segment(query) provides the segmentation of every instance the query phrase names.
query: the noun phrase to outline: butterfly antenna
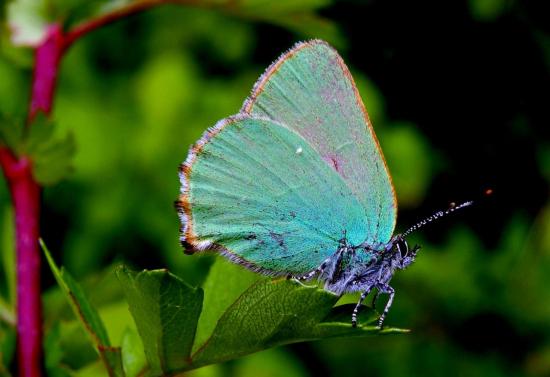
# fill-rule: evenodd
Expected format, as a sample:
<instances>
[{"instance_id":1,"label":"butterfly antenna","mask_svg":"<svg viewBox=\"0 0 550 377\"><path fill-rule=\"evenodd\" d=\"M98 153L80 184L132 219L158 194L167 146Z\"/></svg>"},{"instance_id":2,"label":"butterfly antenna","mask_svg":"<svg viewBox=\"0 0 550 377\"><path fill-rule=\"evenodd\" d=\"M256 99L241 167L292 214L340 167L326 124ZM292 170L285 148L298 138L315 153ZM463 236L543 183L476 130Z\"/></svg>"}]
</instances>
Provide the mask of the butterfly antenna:
<instances>
[{"instance_id":1,"label":"butterfly antenna","mask_svg":"<svg viewBox=\"0 0 550 377\"><path fill-rule=\"evenodd\" d=\"M442 210L436 212L430 216L420 221L408 229L401 235L403 238L407 236L411 233L421 228L437 219L445 216L451 213L474 204L474 201L467 201L457 205L455 203L451 203L448 209L444 211Z\"/></svg>"}]
</instances>

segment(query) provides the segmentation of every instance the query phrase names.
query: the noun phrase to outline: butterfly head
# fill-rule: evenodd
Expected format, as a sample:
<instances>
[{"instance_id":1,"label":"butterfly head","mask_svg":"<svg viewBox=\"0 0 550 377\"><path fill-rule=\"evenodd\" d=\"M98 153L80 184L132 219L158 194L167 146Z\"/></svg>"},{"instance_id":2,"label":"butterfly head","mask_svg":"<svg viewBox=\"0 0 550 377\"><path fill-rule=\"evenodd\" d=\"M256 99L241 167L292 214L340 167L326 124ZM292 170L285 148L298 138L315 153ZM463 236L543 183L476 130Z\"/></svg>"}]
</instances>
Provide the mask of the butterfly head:
<instances>
[{"instance_id":1,"label":"butterfly head","mask_svg":"<svg viewBox=\"0 0 550 377\"><path fill-rule=\"evenodd\" d=\"M413 263L415 259L420 246L416 245L411 248L406 240L401 234L396 235L388 245L387 249L389 252L395 269L403 269Z\"/></svg>"},{"instance_id":2,"label":"butterfly head","mask_svg":"<svg viewBox=\"0 0 550 377\"><path fill-rule=\"evenodd\" d=\"M387 245L385 251L389 253L394 268L403 269L413 263L420 246L416 244L414 247L410 248L406 239L408 235L430 223L457 210L470 206L475 202L472 201L467 201L458 205L452 202L447 210L441 210L422 220L412 226L404 232L393 237L391 241Z\"/></svg>"}]
</instances>

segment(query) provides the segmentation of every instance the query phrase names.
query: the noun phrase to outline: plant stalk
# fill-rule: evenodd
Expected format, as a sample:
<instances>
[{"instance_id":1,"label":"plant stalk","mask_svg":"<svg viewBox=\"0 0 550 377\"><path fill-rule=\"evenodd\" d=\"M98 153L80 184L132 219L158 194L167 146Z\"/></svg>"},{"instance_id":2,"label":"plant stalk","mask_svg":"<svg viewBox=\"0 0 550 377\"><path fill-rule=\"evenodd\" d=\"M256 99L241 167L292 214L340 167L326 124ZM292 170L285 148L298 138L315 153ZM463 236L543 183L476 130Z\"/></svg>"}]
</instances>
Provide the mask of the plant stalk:
<instances>
[{"instance_id":1,"label":"plant stalk","mask_svg":"<svg viewBox=\"0 0 550 377\"><path fill-rule=\"evenodd\" d=\"M18 375L24 377L42 377L42 316L40 275L39 224L41 187L34 178L32 172L32 162L28 156L17 156L8 147L0 145L0 162L10 190L15 213L17 281L17 331ZM44 39L35 49L33 76L27 123L27 127L32 127L32 122L39 112L51 115L60 63L64 53L75 41L91 31L122 18L145 10L154 6L170 3L193 3L195 0L149 0L125 7L117 11L103 15L77 26L65 34L61 25L56 23L48 26Z\"/></svg>"},{"instance_id":2,"label":"plant stalk","mask_svg":"<svg viewBox=\"0 0 550 377\"><path fill-rule=\"evenodd\" d=\"M31 159L26 156L17 156L6 147L0 147L0 162L10 190L15 216L16 242L17 300L16 306L17 320L17 338L18 374L24 377L38 377L42 375L42 317L40 271L41 262L39 244L40 186L33 177ZM62 28L54 23L48 27L45 39L35 50L34 66L31 96L27 124L29 128L38 112L51 113L59 65L64 47Z\"/></svg>"},{"instance_id":3,"label":"plant stalk","mask_svg":"<svg viewBox=\"0 0 550 377\"><path fill-rule=\"evenodd\" d=\"M19 159L6 148L0 148L0 161L11 193L15 216L17 258L16 256L17 272L17 329L18 371L20 376L27 377L42 376L42 314L40 294L40 256L38 240L39 236L40 188L32 175L32 168L29 159L25 157Z\"/></svg>"},{"instance_id":4,"label":"plant stalk","mask_svg":"<svg viewBox=\"0 0 550 377\"><path fill-rule=\"evenodd\" d=\"M48 115L51 113L60 61L66 45L62 29L59 24L53 24L48 27L44 41L35 50L34 66L31 97L28 116L28 125L30 125L35 116L40 112Z\"/></svg>"}]
</instances>

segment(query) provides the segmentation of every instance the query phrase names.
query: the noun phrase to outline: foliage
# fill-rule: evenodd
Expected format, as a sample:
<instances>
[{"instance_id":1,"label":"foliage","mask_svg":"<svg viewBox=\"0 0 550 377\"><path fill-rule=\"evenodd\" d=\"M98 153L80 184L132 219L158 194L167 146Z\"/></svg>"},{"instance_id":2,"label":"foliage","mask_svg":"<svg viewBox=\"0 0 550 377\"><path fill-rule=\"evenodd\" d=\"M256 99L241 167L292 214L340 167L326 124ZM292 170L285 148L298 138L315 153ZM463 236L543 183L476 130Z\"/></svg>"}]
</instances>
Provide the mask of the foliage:
<instances>
[{"instance_id":1,"label":"foliage","mask_svg":"<svg viewBox=\"0 0 550 377\"><path fill-rule=\"evenodd\" d=\"M68 272L63 269L58 269L49 252L43 242L40 242L47 260L57 282L67 297L75 315L81 320L83 327L87 332L105 365L108 371L110 376L123 376L121 353L120 348L112 347L108 335L102 322L97 312L89 303L79 285Z\"/></svg>"},{"instance_id":2,"label":"foliage","mask_svg":"<svg viewBox=\"0 0 550 377\"><path fill-rule=\"evenodd\" d=\"M57 138L55 135L55 125L43 115L39 115L28 127L24 127L21 123L10 122L6 120L0 122L0 146L5 145L15 152L17 156L28 156L33 162L33 174L38 182L43 185L52 185L58 182L66 176L72 169L72 159L76 149L74 137L70 133L64 138Z\"/></svg>"},{"instance_id":3,"label":"foliage","mask_svg":"<svg viewBox=\"0 0 550 377\"><path fill-rule=\"evenodd\" d=\"M96 310L92 307L81 288L64 269L59 270L46 247L42 244L49 264L57 281L100 356L110 376L119 376L146 371L150 375L170 375L202 366L226 361L271 347L289 343L334 337L400 333L406 330L391 328L380 329L375 325L379 314L367 308L361 312L359 328L352 328L349 317L354 305L345 305L334 307L339 297L315 286L309 287L294 281L247 278L245 274L251 274L220 259L213 267L203 288L193 288L166 270L144 271L137 273L121 266L117 271L117 276L122 286L141 341L136 338L132 330L126 330L121 341L122 347L112 347L104 325ZM203 306L204 295L210 296L209 306ZM202 331L202 336L196 336L198 326ZM216 300L222 291L224 299ZM235 282L228 286L227 281Z\"/></svg>"}]
</instances>

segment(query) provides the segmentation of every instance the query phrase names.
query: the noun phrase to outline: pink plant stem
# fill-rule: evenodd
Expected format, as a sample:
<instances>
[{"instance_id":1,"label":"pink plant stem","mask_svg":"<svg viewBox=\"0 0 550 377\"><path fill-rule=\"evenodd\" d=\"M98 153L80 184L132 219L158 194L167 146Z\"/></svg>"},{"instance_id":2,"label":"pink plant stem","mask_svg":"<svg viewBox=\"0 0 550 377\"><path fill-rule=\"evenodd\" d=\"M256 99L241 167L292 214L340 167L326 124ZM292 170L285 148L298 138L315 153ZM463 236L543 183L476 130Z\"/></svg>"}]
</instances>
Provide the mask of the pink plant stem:
<instances>
[{"instance_id":1,"label":"pink plant stem","mask_svg":"<svg viewBox=\"0 0 550 377\"><path fill-rule=\"evenodd\" d=\"M64 36L60 25L53 24L48 27L44 41L36 48L34 66L30 106L28 115L30 124L39 111L47 114L51 113L60 61L66 45Z\"/></svg>"},{"instance_id":2,"label":"pink plant stem","mask_svg":"<svg viewBox=\"0 0 550 377\"><path fill-rule=\"evenodd\" d=\"M17 282L17 328L18 372L21 377L38 377L42 375L42 318L40 272L41 259L38 241L39 235L40 187L32 175L32 163L27 156L17 156L7 148L0 147L0 163L9 186L15 213ZM64 44L62 31L60 25L52 25L48 28L45 40L36 48L32 86L32 93L29 107L28 120L28 126L39 112L50 114L55 90L56 79Z\"/></svg>"},{"instance_id":3,"label":"pink plant stem","mask_svg":"<svg viewBox=\"0 0 550 377\"><path fill-rule=\"evenodd\" d=\"M28 156L17 156L9 148L0 145L0 162L9 187L15 212L17 263L17 327L18 375L24 377L42 377L42 317L40 275L39 224L41 188L32 175L32 162ZM91 31L122 18L158 5L170 3L192 4L195 0L145 0L78 25L66 34L59 24L53 24L48 27L43 41L36 47L35 52L32 87L27 126L31 126L33 119L41 112L49 116L52 109L60 63L64 52L78 39Z\"/></svg>"},{"instance_id":4,"label":"pink plant stem","mask_svg":"<svg viewBox=\"0 0 550 377\"><path fill-rule=\"evenodd\" d=\"M9 186L15 211L16 240L17 254L17 309L18 357L19 375L25 377L32 377L41 376L42 344L42 315L40 295L40 256L38 240L39 236L39 220L40 188L33 178L30 161L25 157L18 159L6 148L0 148L0 161Z\"/></svg>"},{"instance_id":5,"label":"pink plant stem","mask_svg":"<svg viewBox=\"0 0 550 377\"><path fill-rule=\"evenodd\" d=\"M201 1L193 0L141 0L143 1L130 2L129 4L111 12L99 16L93 19L84 22L75 26L74 28L67 32L65 40L66 46L68 47L76 40L88 33L96 29L118 20L160 5L172 4L189 5L199 5Z\"/></svg>"}]
</instances>

